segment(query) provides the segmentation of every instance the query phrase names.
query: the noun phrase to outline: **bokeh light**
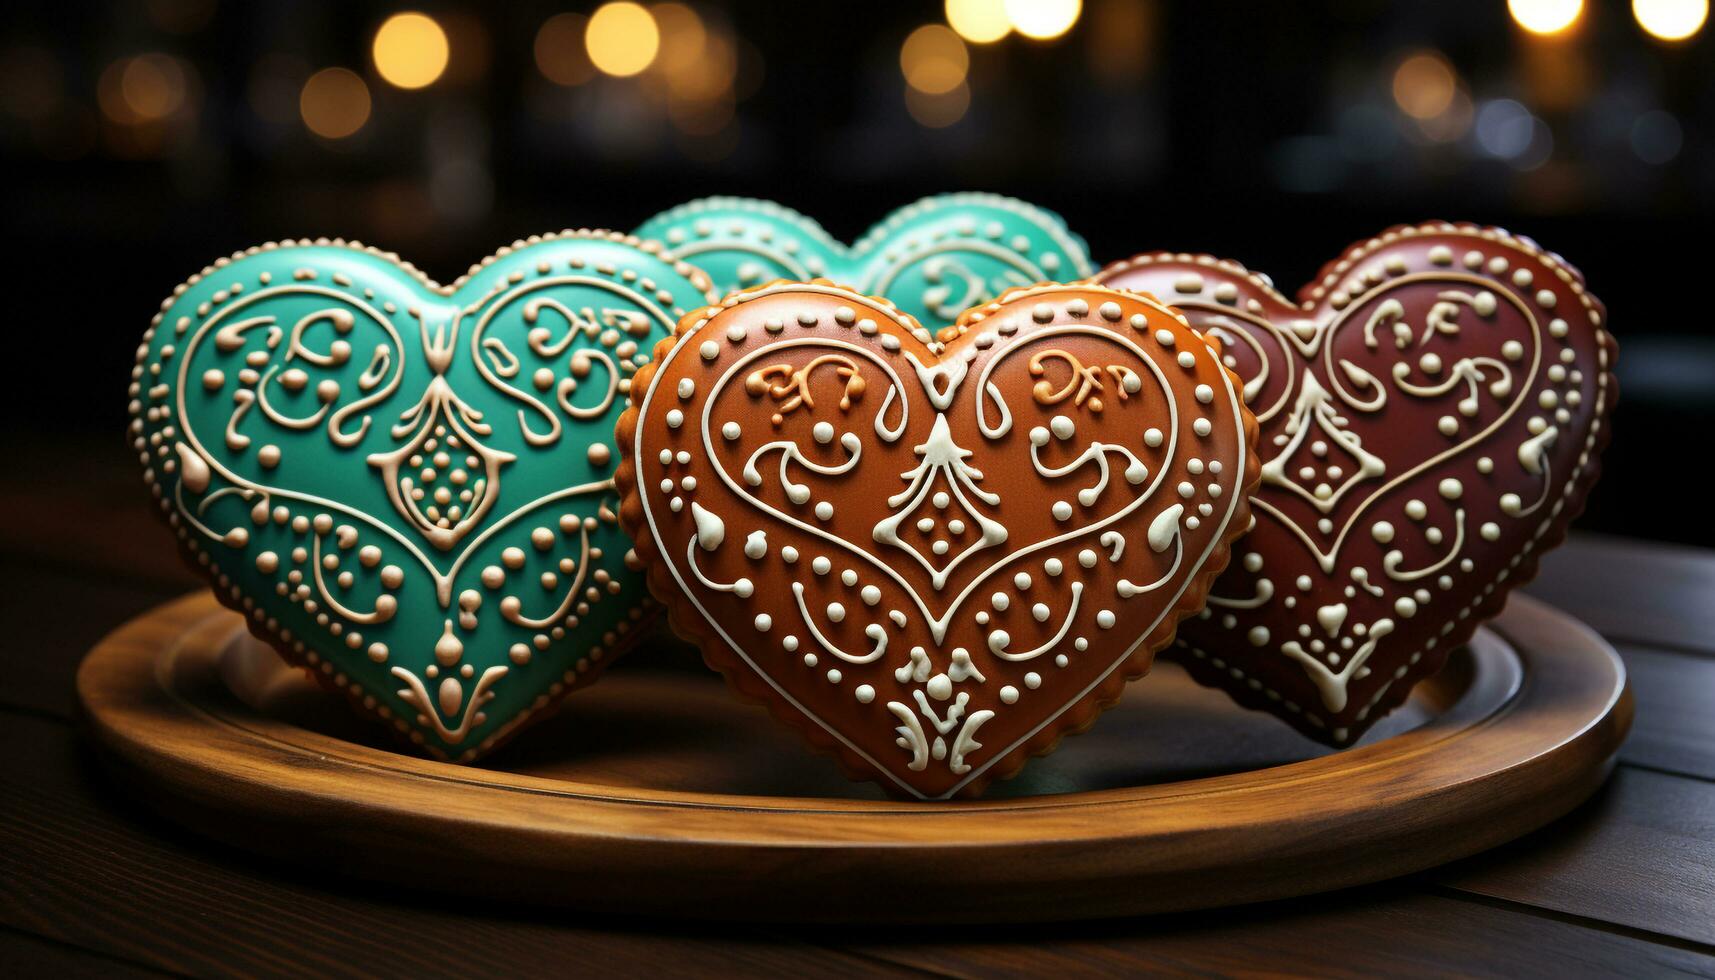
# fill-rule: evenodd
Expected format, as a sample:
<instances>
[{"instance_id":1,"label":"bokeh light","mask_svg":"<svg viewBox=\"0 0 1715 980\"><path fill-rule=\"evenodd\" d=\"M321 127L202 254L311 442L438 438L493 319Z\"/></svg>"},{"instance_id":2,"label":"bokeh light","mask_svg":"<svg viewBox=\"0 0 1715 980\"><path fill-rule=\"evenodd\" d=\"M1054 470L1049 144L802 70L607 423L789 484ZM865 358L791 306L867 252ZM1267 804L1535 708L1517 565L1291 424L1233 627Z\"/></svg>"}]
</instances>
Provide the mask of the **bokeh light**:
<instances>
[{"instance_id":1,"label":"bokeh light","mask_svg":"<svg viewBox=\"0 0 1715 980\"><path fill-rule=\"evenodd\" d=\"M1076 22L1081 11L1081 0L1005 0L1004 9L1013 28L1023 36L1039 40L1047 40L1059 37L1069 31Z\"/></svg>"},{"instance_id":2,"label":"bokeh light","mask_svg":"<svg viewBox=\"0 0 1715 980\"><path fill-rule=\"evenodd\" d=\"M962 40L954 31L938 24L920 26L908 36L901 49L899 61L902 74L910 87L929 95L939 95L947 93L964 83L969 67L969 55Z\"/></svg>"},{"instance_id":3,"label":"bokeh light","mask_svg":"<svg viewBox=\"0 0 1715 980\"><path fill-rule=\"evenodd\" d=\"M703 55L708 33L701 17L688 5L677 2L655 3L650 9L660 36L660 49L655 64L669 73L683 66L685 62L695 60Z\"/></svg>"},{"instance_id":4,"label":"bokeh light","mask_svg":"<svg viewBox=\"0 0 1715 980\"><path fill-rule=\"evenodd\" d=\"M585 37L585 45L590 59L596 68L607 74L618 77L633 77L648 68L657 56L660 46L660 33L655 19L646 8L629 0L619 0L602 5L590 16Z\"/></svg>"},{"instance_id":5,"label":"bokeh light","mask_svg":"<svg viewBox=\"0 0 1715 980\"><path fill-rule=\"evenodd\" d=\"M1462 86L1456 86L1445 110L1432 117L1415 120L1418 132L1430 141L1438 143L1453 143L1463 138L1472 127L1475 110L1471 97Z\"/></svg>"},{"instance_id":6,"label":"bokeh light","mask_svg":"<svg viewBox=\"0 0 1715 980\"><path fill-rule=\"evenodd\" d=\"M147 53L114 61L103 72L97 83L97 101L103 114L111 121L129 126L140 126L160 122L175 114L186 102L192 69L177 58L161 53Z\"/></svg>"},{"instance_id":7,"label":"bokeh light","mask_svg":"<svg viewBox=\"0 0 1715 980\"><path fill-rule=\"evenodd\" d=\"M446 33L433 18L418 12L402 12L389 17L376 32L372 46L373 60L378 73L390 84L403 89L418 89L428 86L440 78L448 65L450 49Z\"/></svg>"},{"instance_id":8,"label":"bokeh light","mask_svg":"<svg viewBox=\"0 0 1715 980\"><path fill-rule=\"evenodd\" d=\"M1633 14L1639 25L1650 35L1664 41L1682 41L1698 33L1707 19L1709 8L1708 0L1633 0L1632 5Z\"/></svg>"},{"instance_id":9,"label":"bokeh light","mask_svg":"<svg viewBox=\"0 0 1715 980\"><path fill-rule=\"evenodd\" d=\"M948 25L968 42L979 44L992 43L1001 39L1011 32L1012 24L1008 16L1004 0L945 0L945 14Z\"/></svg>"},{"instance_id":10,"label":"bokeh light","mask_svg":"<svg viewBox=\"0 0 1715 980\"><path fill-rule=\"evenodd\" d=\"M575 86L590 80L596 72L586 53L584 41L589 19L578 13L561 13L548 18L537 31L533 47L534 59L541 74L550 81L560 86Z\"/></svg>"},{"instance_id":11,"label":"bokeh light","mask_svg":"<svg viewBox=\"0 0 1715 980\"><path fill-rule=\"evenodd\" d=\"M927 128L938 129L949 127L961 120L967 112L970 104L970 92L968 86L962 82L950 90L942 93L929 93L908 85L904 93L908 112L917 123Z\"/></svg>"},{"instance_id":12,"label":"bokeh light","mask_svg":"<svg viewBox=\"0 0 1715 980\"><path fill-rule=\"evenodd\" d=\"M1579 20L1583 7L1583 0L1508 0L1508 9L1514 21L1523 29L1534 34L1548 36L1562 33L1571 27Z\"/></svg>"},{"instance_id":13,"label":"bokeh light","mask_svg":"<svg viewBox=\"0 0 1715 980\"><path fill-rule=\"evenodd\" d=\"M325 68L306 79L299 98L299 112L307 128L316 135L328 139L342 139L357 133L368 121L371 109L371 100L367 86L357 74L345 68Z\"/></svg>"},{"instance_id":14,"label":"bokeh light","mask_svg":"<svg viewBox=\"0 0 1715 980\"><path fill-rule=\"evenodd\" d=\"M1679 153L1683 144L1683 130L1677 119L1667 111L1654 110L1641 114L1634 122L1628 139L1635 155L1645 163L1658 166L1671 162Z\"/></svg>"},{"instance_id":15,"label":"bokeh light","mask_svg":"<svg viewBox=\"0 0 1715 980\"><path fill-rule=\"evenodd\" d=\"M1445 113L1452 103L1457 89L1457 78L1451 66L1439 52L1425 51L1410 55L1402 60L1394 72L1392 83L1392 93L1395 102L1404 113L1415 119L1431 119Z\"/></svg>"}]
</instances>

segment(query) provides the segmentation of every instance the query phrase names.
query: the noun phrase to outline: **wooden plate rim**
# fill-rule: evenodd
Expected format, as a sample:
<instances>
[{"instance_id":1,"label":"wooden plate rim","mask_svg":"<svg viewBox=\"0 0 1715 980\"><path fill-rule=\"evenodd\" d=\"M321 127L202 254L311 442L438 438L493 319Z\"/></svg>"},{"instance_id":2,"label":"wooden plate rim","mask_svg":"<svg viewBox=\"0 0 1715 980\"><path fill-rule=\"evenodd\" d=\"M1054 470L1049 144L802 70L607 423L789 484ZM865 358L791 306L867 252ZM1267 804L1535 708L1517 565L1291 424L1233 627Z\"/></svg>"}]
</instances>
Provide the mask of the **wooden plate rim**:
<instances>
[{"instance_id":1,"label":"wooden plate rim","mask_svg":"<svg viewBox=\"0 0 1715 980\"><path fill-rule=\"evenodd\" d=\"M165 674L178 650L244 633L237 618L202 592L158 607L116 630L93 648L78 672L78 691L91 731L125 778L171 816L251 849L292 854L292 848L243 831L247 822L304 826L323 849L357 837L372 843L383 828L397 839L397 854L367 854L352 870L369 878L433 877L410 867L456 840L463 851L452 863L499 862L526 880L519 893L581 905L574 886L585 875L632 875L622 903L643 911L665 907L656 891L686 867L737 869L760 854L791 854L805 862L787 874L804 888L822 887L860 853L876 878L905 874L927 856L1028 853L1047 864L1003 870L970 861L970 880L1025 880L1086 886L1056 907L1031 915L1003 900L931 916L942 920L1056 918L1162 910L1297 894L1392 876L1470 854L1535 828L1582 801L1604 778L1630 723L1631 703L1623 665L1605 641L1566 615L1520 595L1473 643L1477 692L1417 729L1339 754L1266 769L1157 785L1018 799L931 803L698 794L577 783L434 762L349 743L254 714L235 716L186 699ZM789 881L778 898L743 910L711 908L715 918L818 918L793 906ZM1142 895L1115 883L1201 873L1214 879L1175 895ZM1284 862L1314 862L1337 852L1324 868L1283 877ZM1216 890L1216 879L1243 872L1254 879ZM1391 844L1427 831L1442 831L1416 847Z\"/></svg>"}]
</instances>

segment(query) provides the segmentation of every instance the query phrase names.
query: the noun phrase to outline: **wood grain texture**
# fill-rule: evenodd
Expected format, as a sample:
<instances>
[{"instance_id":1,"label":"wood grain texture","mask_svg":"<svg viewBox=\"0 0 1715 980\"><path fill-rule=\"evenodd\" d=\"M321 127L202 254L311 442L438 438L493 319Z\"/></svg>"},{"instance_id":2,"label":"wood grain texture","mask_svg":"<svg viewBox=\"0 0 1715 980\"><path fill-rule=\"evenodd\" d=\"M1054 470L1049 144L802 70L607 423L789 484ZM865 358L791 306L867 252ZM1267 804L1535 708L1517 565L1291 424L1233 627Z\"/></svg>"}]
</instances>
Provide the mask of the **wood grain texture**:
<instances>
[{"instance_id":1,"label":"wood grain texture","mask_svg":"<svg viewBox=\"0 0 1715 980\"><path fill-rule=\"evenodd\" d=\"M1611 639L1715 654L1715 553L1708 550L1597 535L1577 535L1543 560L1538 579L1523 590L1565 610L1574 611L1582 621Z\"/></svg>"},{"instance_id":2,"label":"wood grain texture","mask_svg":"<svg viewBox=\"0 0 1715 980\"><path fill-rule=\"evenodd\" d=\"M698 916L854 921L1033 920L1191 908L1324 890L1429 867L1510 839L1567 811L1600 783L1630 719L1617 658L1590 633L1525 599L1497 627L1523 650L1523 665L1493 638L1477 644L1468 674L1451 671L1423 690L1442 701L1423 725L1353 750L1273 767L1177 781L1128 780L1115 787L960 804L910 804L814 795L734 795L731 785L685 787L671 781L704 768L786 774L819 764L801 752L735 753L746 724L672 683L611 680L584 696L586 706L606 696L634 717L692 719L720 710L703 734L656 733L665 768L598 731L554 740L570 752L533 771L462 768L416 759L316 732L258 707L291 687L271 658L250 658L237 620L200 594L160 608L108 637L87 659L79 675L80 696L96 735L130 789L179 822L220 839L307 864L321 864L406 886L584 905L599 892L606 907L685 915L684 882L698 881ZM1206 737L1176 746L1181 753L1207 752L1231 718L1255 717L1231 707ZM1110 749L1122 763L1137 743L1174 737L1170 728ZM1146 691L1171 703L1180 696L1157 679ZM717 744L728 764L698 754Z\"/></svg>"},{"instance_id":3,"label":"wood grain texture","mask_svg":"<svg viewBox=\"0 0 1715 980\"><path fill-rule=\"evenodd\" d=\"M1618 648L1626 664L1638 707L1633 730L1621 752L1622 761L1708 780L1715 780L1715 658L1687 656L1676 652L1622 643Z\"/></svg>"},{"instance_id":4,"label":"wood grain texture","mask_svg":"<svg viewBox=\"0 0 1715 980\"><path fill-rule=\"evenodd\" d=\"M187 582L163 532L142 513L130 461L105 441L72 443L52 456L26 454L0 476L0 495L17 519L0 523L0 574L12 610L52 610L52 623L14 616L0 655L9 683L0 693L0 736L16 749L0 758L0 975L172 973L300 974L317 965L336 973L481 974L521 969L635 977L643 972L850 974L893 969L962 976L1112 973L1539 976L1715 974L1709 948L1655 938L1676 907L1698 909L1709 875L1604 873L1642 855L1694 856L1714 838L1679 814L1674 822L1650 810L1702 799L1696 781L1663 774L1699 771L1709 751L1705 647L1715 552L1667 549L1667 570L1653 568L1658 545L1577 535L1551 556L1528 591L1596 621L1614 637L1654 636L1653 644L1622 645L1637 689L1637 724L1621 758L1661 771L1639 784L1624 762L1614 787L1561 821L1456 869L1490 871L1484 892L1435 886L1422 878L1316 897L1222 911L1018 929L878 929L854 944L849 929L757 929L581 916L501 904L464 912L315 870L260 860L175 829L93 772L64 716L72 704L72 675L87 641ZM1235 728L1236 757L1260 763L1279 748L1267 727ZM643 725L627 731L644 755L664 760L673 740L698 733L688 720L649 742ZM631 657L609 681L648 668L652 649ZM1616 806L1609 798L1640 786L1648 796ZM503 953L478 958L465 935ZM1196 724L1199 705L1190 704L1174 720ZM549 766L548 751L515 764ZM1623 834L1605 826L1630 810ZM55 545L75 531L78 548ZM29 810L12 803L28 790Z\"/></svg>"},{"instance_id":5,"label":"wood grain texture","mask_svg":"<svg viewBox=\"0 0 1715 980\"><path fill-rule=\"evenodd\" d=\"M0 740L32 748L16 778L0 782L0 922L67 945L177 973L279 976L463 975L659 975L694 964L713 974L780 974L824 976L909 972L770 932L731 927L685 926L676 928L607 918L546 914L505 903L450 904L409 885L388 889L365 888L326 874L311 879L293 867L257 861L159 823L115 818L125 799L95 779L71 728L55 722L0 713Z\"/></svg>"},{"instance_id":6,"label":"wood grain texture","mask_svg":"<svg viewBox=\"0 0 1715 980\"><path fill-rule=\"evenodd\" d=\"M1552 827L1494 855L1484 855L1446 870L1435 877L1458 889L1706 944L1715 944L1715 784L1636 769L1621 769L1606 788L1585 806Z\"/></svg>"},{"instance_id":7,"label":"wood grain texture","mask_svg":"<svg viewBox=\"0 0 1715 980\"><path fill-rule=\"evenodd\" d=\"M1312 976L1322 978L1493 976L1512 978L1602 976L1715 976L1715 957L1708 952L1660 945L1645 939L1415 891L1409 883L1351 890L1313 902L1270 903L1213 913L1185 914L1130 921L1035 927L1027 932L979 929L952 934L917 932L860 939L852 948L896 964L965 977L1129 975Z\"/></svg>"}]
</instances>

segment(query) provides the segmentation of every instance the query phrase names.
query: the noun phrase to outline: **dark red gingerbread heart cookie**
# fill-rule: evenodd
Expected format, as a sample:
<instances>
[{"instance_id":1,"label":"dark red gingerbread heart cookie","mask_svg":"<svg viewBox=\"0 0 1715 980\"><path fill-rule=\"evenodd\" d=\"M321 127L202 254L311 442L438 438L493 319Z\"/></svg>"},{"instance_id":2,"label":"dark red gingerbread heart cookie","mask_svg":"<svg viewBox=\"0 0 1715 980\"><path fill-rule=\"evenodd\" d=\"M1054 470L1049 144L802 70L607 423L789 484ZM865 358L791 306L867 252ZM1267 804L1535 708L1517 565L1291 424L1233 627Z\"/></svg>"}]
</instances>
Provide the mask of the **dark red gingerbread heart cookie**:
<instances>
[{"instance_id":1,"label":"dark red gingerbread heart cookie","mask_svg":"<svg viewBox=\"0 0 1715 980\"><path fill-rule=\"evenodd\" d=\"M1246 499L1256 484L1255 427L1233 376L1177 314L1147 297L1089 285L1028 287L967 313L938 340L884 301L820 281L772 284L688 316L638 377L619 427L621 516L677 629L699 642L709 663L861 778L875 779L894 794L924 798L970 796L1091 722L1171 639L1177 621L1195 612L1249 520Z\"/></svg>"},{"instance_id":2,"label":"dark red gingerbread heart cookie","mask_svg":"<svg viewBox=\"0 0 1715 980\"><path fill-rule=\"evenodd\" d=\"M1267 278L1213 257L1161 252L1110 265L1097 278L1111 286L1150 292L1184 311L1198 331L1223 343L1225 363L1245 379L1244 396L1261 423L1262 486L1254 500L1255 526L1198 618L1183 625L1174 652L1202 683L1227 690L1241 704L1275 713L1312 737L1336 745L1348 744L1399 703L1486 619L1501 611L1509 590L1533 577L1540 555L1560 542L1594 481L1616 391L1611 373L1615 352L1602 308L1575 269L1530 241L1496 229L1437 223L1395 229L1355 246L1301 291L1298 305L1278 294Z\"/></svg>"}]
</instances>

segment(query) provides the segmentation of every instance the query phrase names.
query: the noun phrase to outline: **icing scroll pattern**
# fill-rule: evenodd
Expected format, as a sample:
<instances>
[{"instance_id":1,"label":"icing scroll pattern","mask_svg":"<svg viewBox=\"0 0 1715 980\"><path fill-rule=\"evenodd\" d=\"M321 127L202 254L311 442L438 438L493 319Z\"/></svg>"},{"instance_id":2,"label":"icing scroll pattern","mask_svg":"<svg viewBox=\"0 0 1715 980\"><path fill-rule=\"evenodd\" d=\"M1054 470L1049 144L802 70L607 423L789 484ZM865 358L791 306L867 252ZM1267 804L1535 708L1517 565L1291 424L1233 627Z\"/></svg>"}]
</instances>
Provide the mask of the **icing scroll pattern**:
<instances>
[{"instance_id":1,"label":"icing scroll pattern","mask_svg":"<svg viewBox=\"0 0 1715 980\"><path fill-rule=\"evenodd\" d=\"M709 298L700 275L639 242L605 233L570 232L520 244L483 263L453 287L438 287L390 256L346 242L301 242L255 248L204 270L164 305L138 353L131 436L163 515L225 602L244 613L252 631L431 755L474 760L625 647L645 609L614 509L610 428L630 379L683 311Z\"/></svg>"}]
</instances>

